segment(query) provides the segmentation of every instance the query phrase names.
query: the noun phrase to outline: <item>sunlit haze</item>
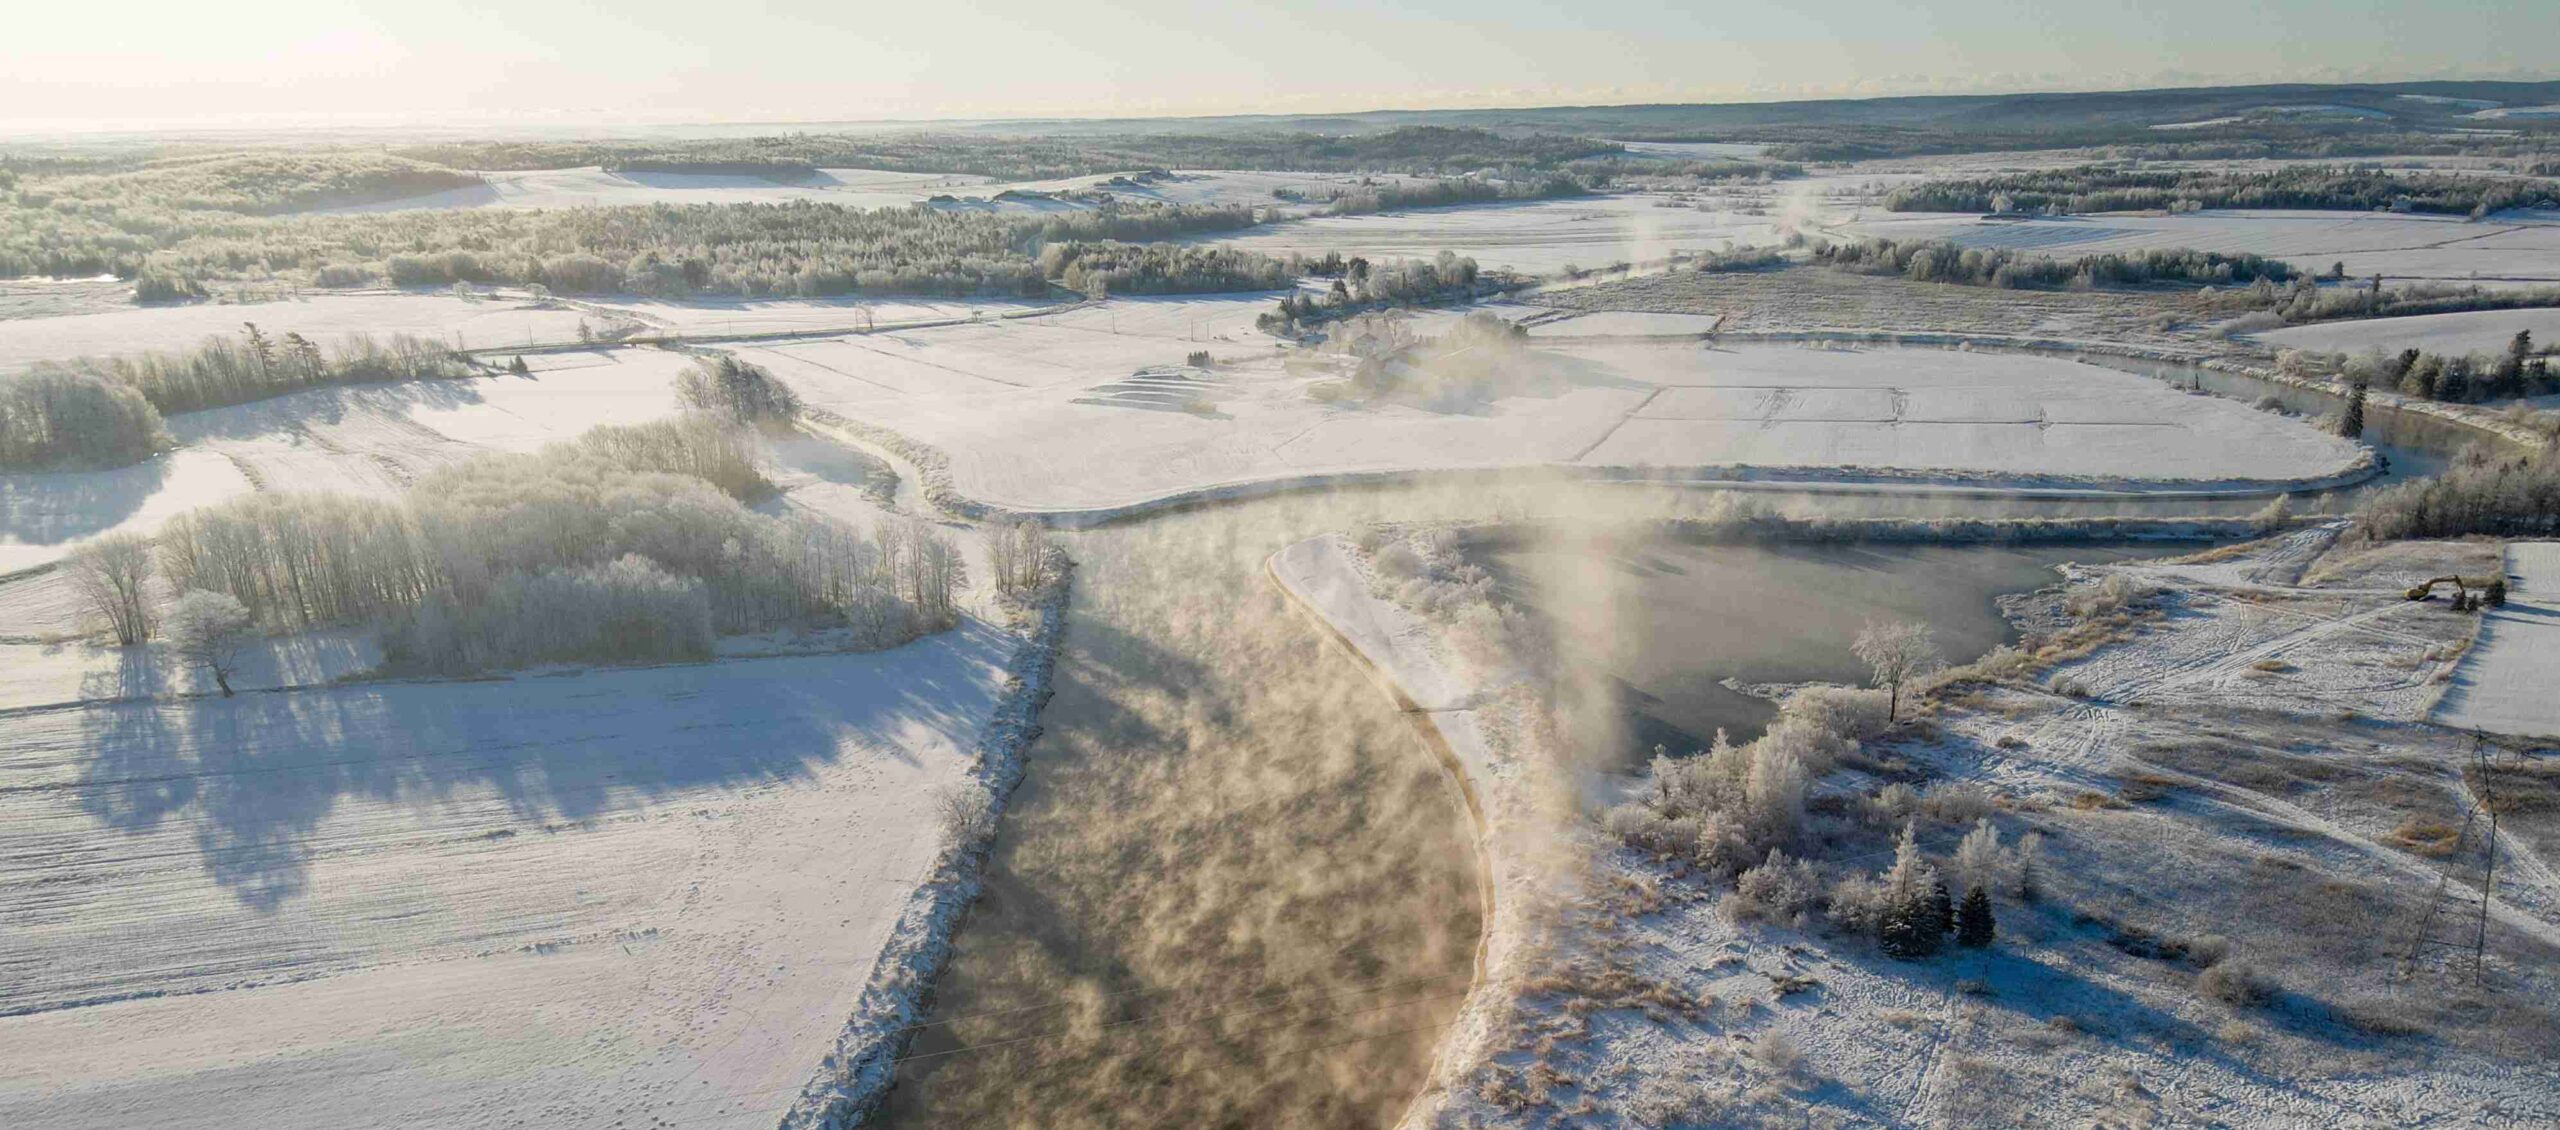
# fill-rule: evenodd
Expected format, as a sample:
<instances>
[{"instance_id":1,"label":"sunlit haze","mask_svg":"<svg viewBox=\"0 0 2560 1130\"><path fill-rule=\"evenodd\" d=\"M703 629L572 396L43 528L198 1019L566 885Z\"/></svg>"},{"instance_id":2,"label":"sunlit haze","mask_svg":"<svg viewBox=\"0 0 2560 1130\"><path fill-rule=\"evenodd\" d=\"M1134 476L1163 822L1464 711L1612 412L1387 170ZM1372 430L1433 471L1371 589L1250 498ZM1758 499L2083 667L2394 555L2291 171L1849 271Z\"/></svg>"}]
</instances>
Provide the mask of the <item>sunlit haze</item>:
<instances>
[{"instance_id":1,"label":"sunlit haze","mask_svg":"<svg viewBox=\"0 0 2560 1130\"><path fill-rule=\"evenodd\" d=\"M15 5L0 50L0 130L13 133L242 125L550 125L1337 112L1376 109L1761 100L1889 94L2128 88L2210 83L2552 76L2544 37L2497 34L2550 24L2539 0L2492 0L2445 20L2438 5L2396 0L2343 4L2289 0L2247 6L2195 0L2121 6L1939 1L1921 5L1849 0L1813 6L1762 0L1697 5L1616 0L1570 5L1453 1L1192 4L1166 0L1071 5L1023 0L906 5L784 2L709 6L671 1L430 4L386 0L280 0L243 6L147 0L132 3Z\"/></svg>"}]
</instances>

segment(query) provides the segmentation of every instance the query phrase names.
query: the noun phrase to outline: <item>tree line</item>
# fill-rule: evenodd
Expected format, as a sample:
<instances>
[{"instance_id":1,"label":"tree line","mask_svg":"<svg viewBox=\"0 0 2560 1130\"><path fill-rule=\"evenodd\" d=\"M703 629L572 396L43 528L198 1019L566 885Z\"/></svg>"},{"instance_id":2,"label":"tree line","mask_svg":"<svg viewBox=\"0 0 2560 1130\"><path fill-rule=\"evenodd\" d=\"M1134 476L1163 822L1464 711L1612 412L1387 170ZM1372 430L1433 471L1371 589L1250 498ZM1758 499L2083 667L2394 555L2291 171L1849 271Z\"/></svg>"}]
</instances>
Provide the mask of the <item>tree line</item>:
<instances>
[{"instance_id":1,"label":"tree line","mask_svg":"<svg viewBox=\"0 0 2560 1130\"><path fill-rule=\"evenodd\" d=\"M156 585L182 597L212 593L265 631L365 625L380 633L388 671L418 674L461 674L547 663L634 663L707 659L718 635L795 628L839 630L854 647L888 647L955 624L966 569L956 547L927 525L891 519L866 532L806 515L761 515L714 482L762 481L752 474L703 477L689 469L753 458L752 440L731 421L694 414L655 424L604 428L532 455L487 454L428 475L394 501L324 493L261 493L179 516L163 529L155 548L130 535L101 538L83 547L68 564L75 584L126 644L150 638L159 614L150 597Z\"/></svg>"},{"instance_id":2,"label":"tree line","mask_svg":"<svg viewBox=\"0 0 2560 1130\"><path fill-rule=\"evenodd\" d=\"M1903 241L1872 238L1853 242L1820 244L1812 252L1816 263L1866 274L1894 274L1921 281L2016 289L2086 288L2171 283L2222 286L2291 280L2297 273L2285 262L2252 254L2229 254L2183 249L2162 249L2061 259L1998 248L1968 248L1947 240Z\"/></svg>"},{"instance_id":3,"label":"tree line","mask_svg":"<svg viewBox=\"0 0 2560 1130\"><path fill-rule=\"evenodd\" d=\"M402 334L383 340L354 334L328 350L292 331L276 337L245 321L239 337L209 337L195 349L37 363L28 373L0 379L0 469L99 468L135 463L170 446L164 415L237 404L321 385L461 377L472 371L466 362L443 343Z\"/></svg>"},{"instance_id":4,"label":"tree line","mask_svg":"<svg viewBox=\"0 0 2560 1130\"><path fill-rule=\"evenodd\" d=\"M2263 172L2204 170L2155 170L2093 165L2069 169L2010 173L1984 177L1940 180L1895 189L1886 199L1887 210L1899 212L2039 212L2072 213L2199 208L2373 210L2478 216L2513 208L2554 206L2560 191L2549 184L2510 178L2386 172L2327 166L2299 166Z\"/></svg>"}]
</instances>

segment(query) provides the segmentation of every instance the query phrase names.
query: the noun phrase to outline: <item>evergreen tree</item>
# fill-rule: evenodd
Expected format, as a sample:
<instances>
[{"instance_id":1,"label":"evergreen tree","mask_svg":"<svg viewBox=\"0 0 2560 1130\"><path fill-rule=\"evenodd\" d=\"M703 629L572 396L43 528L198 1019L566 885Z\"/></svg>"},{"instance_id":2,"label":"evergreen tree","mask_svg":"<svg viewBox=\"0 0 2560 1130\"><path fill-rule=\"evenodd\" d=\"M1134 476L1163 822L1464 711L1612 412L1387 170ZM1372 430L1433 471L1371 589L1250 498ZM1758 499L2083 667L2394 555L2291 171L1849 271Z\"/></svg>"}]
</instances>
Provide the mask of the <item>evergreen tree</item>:
<instances>
[{"instance_id":1,"label":"evergreen tree","mask_svg":"<svg viewBox=\"0 0 2560 1130\"><path fill-rule=\"evenodd\" d=\"M2494 608L2504 606L2507 599L2507 588L2504 574L2493 574L2485 586L2482 599L2486 606Z\"/></svg>"},{"instance_id":2,"label":"evergreen tree","mask_svg":"<svg viewBox=\"0 0 2560 1130\"><path fill-rule=\"evenodd\" d=\"M2365 426L2366 418L2367 385L2358 381L2352 388L2339 429L2339 435L2348 438L2360 438Z\"/></svg>"},{"instance_id":3,"label":"evergreen tree","mask_svg":"<svg viewBox=\"0 0 2560 1130\"><path fill-rule=\"evenodd\" d=\"M519 376L531 376L532 372L528 364L520 354L512 359L508 367L509 373Z\"/></svg>"},{"instance_id":4,"label":"evergreen tree","mask_svg":"<svg viewBox=\"0 0 2560 1130\"><path fill-rule=\"evenodd\" d=\"M1956 906L1949 887L1941 874L1934 877L1930 899L1930 909L1940 935L1952 933L1956 927Z\"/></svg>"},{"instance_id":5,"label":"evergreen tree","mask_svg":"<svg viewBox=\"0 0 2560 1130\"><path fill-rule=\"evenodd\" d=\"M1985 888L1977 885L1969 890L1957 913L1957 941L1961 946L1978 949L1988 947L1995 937L1996 929L1992 905Z\"/></svg>"},{"instance_id":6,"label":"evergreen tree","mask_svg":"<svg viewBox=\"0 0 2560 1130\"><path fill-rule=\"evenodd\" d=\"M1947 931L1936 902L1944 888L1935 868L1919 852L1913 826L1907 823L1898 844L1895 861L1883 879L1886 908L1879 923L1879 936L1885 953L1898 959L1917 960L1937 953Z\"/></svg>"},{"instance_id":7,"label":"evergreen tree","mask_svg":"<svg viewBox=\"0 0 2560 1130\"><path fill-rule=\"evenodd\" d=\"M2436 398L2447 402L2458 403L2467 403L2471 396L2469 359L2462 357L2449 357L2444 360L2437 383Z\"/></svg>"}]
</instances>

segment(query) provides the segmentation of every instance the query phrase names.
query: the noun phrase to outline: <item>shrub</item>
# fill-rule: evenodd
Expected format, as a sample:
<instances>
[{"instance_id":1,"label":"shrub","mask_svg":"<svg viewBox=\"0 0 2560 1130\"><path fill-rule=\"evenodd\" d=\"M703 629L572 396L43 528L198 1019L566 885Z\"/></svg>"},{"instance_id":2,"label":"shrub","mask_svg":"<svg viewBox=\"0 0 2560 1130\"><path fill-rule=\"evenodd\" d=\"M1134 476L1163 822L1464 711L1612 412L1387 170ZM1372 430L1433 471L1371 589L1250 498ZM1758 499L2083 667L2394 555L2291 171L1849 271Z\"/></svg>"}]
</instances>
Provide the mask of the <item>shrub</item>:
<instances>
[{"instance_id":1,"label":"shrub","mask_svg":"<svg viewBox=\"0 0 2560 1130\"><path fill-rule=\"evenodd\" d=\"M700 661L711 658L714 635L705 587L700 579L675 577L634 553L600 566L550 573L509 573L468 601L436 591L383 634L386 666L398 671L452 675L554 663L642 663Z\"/></svg>"},{"instance_id":2,"label":"shrub","mask_svg":"<svg viewBox=\"0 0 2560 1130\"><path fill-rule=\"evenodd\" d=\"M1783 851L1773 848L1763 863L1744 871L1737 877L1735 891L1723 902L1728 915L1738 920L1757 919L1780 923L1792 923L1822 895L1819 882L1811 863L1790 860Z\"/></svg>"},{"instance_id":3,"label":"shrub","mask_svg":"<svg viewBox=\"0 0 2560 1130\"><path fill-rule=\"evenodd\" d=\"M2275 988L2272 982L2244 959L2227 957L2202 971L2197 980L2197 991L2209 999L2235 1007L2259 1007L2268 1003L2274 998Z\"/></svg>"}]
</instances>

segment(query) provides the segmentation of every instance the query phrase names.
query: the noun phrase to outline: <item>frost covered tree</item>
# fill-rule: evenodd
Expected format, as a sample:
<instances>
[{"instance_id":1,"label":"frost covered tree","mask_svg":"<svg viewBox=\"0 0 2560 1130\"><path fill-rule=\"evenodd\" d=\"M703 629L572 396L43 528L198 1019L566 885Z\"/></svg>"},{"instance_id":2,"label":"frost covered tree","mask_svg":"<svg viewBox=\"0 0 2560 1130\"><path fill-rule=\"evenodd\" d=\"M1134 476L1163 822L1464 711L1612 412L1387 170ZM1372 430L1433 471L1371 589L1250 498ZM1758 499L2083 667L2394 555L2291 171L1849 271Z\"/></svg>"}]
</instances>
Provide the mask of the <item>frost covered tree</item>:
<instances>
[{"instance_id":1,"label":"frost covered tree","mask_svg":"<svg viewBox=\"0 0 2560 1130\"><path fill-rule=\"evenodd\" d=\"M676 390L680 402L690 408L723 416L741 425L785 425L796 419L800 411L800 400L790 388L761 367L725 354L697 360L677 377Z\"/></svg>"},{"instance_id":2,"label":"frost covered tree","mask_svg":"<svg viewBox=\"0 0 2560 1130\"><path fill-rule=\"evenodd\" d=\"M1858 635L1852 645L1853 654L1871 668L1873 684L1889 690L1887 722L1898 719L1899 692L1904 683L1943 666L1944 661L1934 641L1933 631L1926 625L1914 622L1870 623Z\"/></svg>"},{"instance_id":3,"label":"frost covered tree","mask_svg":"<svg viewBox=\"0 0 2560 1130\"><path fill-rule=\"evenodd\" d=\"M2364 430L2366 418L2367 388L2366 383L2358 382L2353 387L2343 414L2338 431L2339 435L2346 438L2359 438Z\"/></svg>"},{"instance_id":4,"label":"frost covered tree","mask_svg":"<svg viewBox=\"0 0 2560 1130\"><path fill-rule=\"evenodd\" d=\"M1988 818L1979 819L1960 843L1953 859L1953 868L1960 881L1969 889L2011 889L2015 881L2013 856L2001 846L1999 834Z\"/></svg>"},{"instance_id":5,"label":"frost covered tree","mask_svg":"<svg viewBox=\"0 0 2560 1130\"><path fill-rule=\"evenodd\" d=\"M65 567L75 589L111 630L120 646L130 646L147 641L153 628L147 587L153 572L153 553L148 540L133 534L109 534L86 543L69 557Z\"/></svg>"},{"instance_id":6,"label":"frost covered tree","mask_svg":"<svg viewBox=\"0 0 2560 1130\"><path fill-rule=\"evenodd\" d=\"M1920 853L1913 824L1906 823L1897 847L1895 860L1880 882L1881 912L1877 931L1886 954L1911 961L1929 956L1937 952L1947 930L1937 902L1944 886L1935 867Z\"/></svg>"},{"instance_id":7,"label":"frost covered tree","mask_svg":"<svg viewBox=\"0 0 2560 1130\"><path fill-rule=\"evenodd\" d=\"M187 665L212 677L223 696L230 697L234 693L229 681L252 639L251 614L237 599L225 593L196 589L184 593L167 613L166 634L171 650Z\"/></svg>"}]
</instances>

